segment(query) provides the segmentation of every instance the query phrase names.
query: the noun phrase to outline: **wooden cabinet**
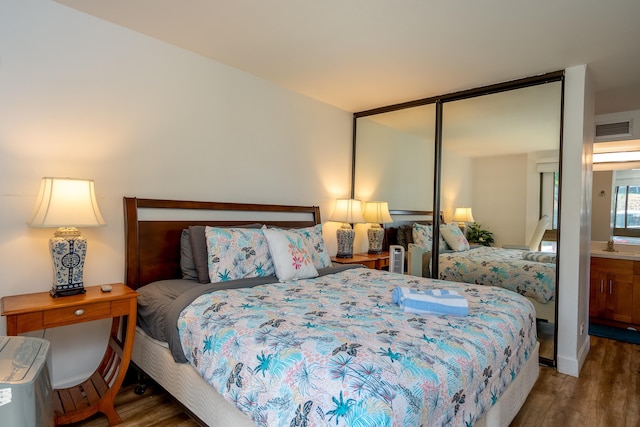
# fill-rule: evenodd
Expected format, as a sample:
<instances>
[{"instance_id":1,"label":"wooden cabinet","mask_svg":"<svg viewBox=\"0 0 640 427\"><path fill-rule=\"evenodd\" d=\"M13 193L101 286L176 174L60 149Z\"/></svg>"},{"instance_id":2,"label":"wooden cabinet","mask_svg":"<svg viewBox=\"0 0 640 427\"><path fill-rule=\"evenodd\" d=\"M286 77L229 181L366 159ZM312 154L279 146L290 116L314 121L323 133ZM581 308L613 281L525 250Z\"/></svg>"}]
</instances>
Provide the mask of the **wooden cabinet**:
<instances>
[{"instance_id":1,"label":"wooden cabinet","mask_svg":"<svg viewBox=\"0 0 640 427\"><path fill-rule=\"evenodd\" d=\"M333 263L342 264L361 264L371 269L376 269L380 270L388 267L389 263L389 252L383 252L380 254L369 254L367 253L355 254L350 258L342 258L332 257L331 259Z\"/></svg>"},{"instance_id":2,"label":"wooden cabinet","mask_svg":"<svg viewBox=\"0 0 640 427\"><path fill-rule=\"evenodd\" d=\"M640 261L591 257L591 271L589 305L589 311L590 321L594 323L601 323L624 327L633 326L640 326Z\"/></svg>"},{"instance_id":3,"label":"wooden cabinet","mask_svg":"<svg viewBox=\"0 0 640 427\"><path fill-rule=\"evenodd\" d=\"M86 294L52 298L49 292L2 297L2 314L7 320L7 335L17 335L21 333L102 319L112 319L110 338L102 361L93 375L82 383L72 387L54 390L53 399L56 425L75 423L99 412L105 413L110 426L118 424L122 421L114 407L114 398L124 378L130 359L135 331L137 293L121 283L115 283L110 292L102 292L99 286L86 287Z\"/></svg>"}]
</instances>

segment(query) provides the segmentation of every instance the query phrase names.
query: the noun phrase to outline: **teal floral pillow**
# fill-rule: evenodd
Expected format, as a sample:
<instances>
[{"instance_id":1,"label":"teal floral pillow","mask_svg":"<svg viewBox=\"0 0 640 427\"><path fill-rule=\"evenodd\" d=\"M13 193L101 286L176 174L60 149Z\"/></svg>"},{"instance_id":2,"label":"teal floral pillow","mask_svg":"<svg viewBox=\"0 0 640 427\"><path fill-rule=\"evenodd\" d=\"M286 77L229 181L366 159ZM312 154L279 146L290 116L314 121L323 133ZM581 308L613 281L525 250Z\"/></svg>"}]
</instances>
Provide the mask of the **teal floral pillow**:
<instances>
[{"instance_id":1,"label":"teal floral pillow","mask_svg":"<svg viewBox=\"0 0 640 427\"><path fill-rule=\"evenodd\" d=\"M276 275L280 282L315 277L319 274L314 266L306 244L301 236L293 230L262 229L268 244L270 253L272 258Z\"/></svg>"},{"instance_id":2,"label":"teal floral pillow","mask_svg":"<svg viewBox=\"0 0 640 427\"><path fill-rule=\"evenodd\" d=\"M431 225L427 225L416 223L413 224L412 233L413 243L423 248L423 252L428 252L432 251L433 239L433 233Z\"/></svg>"},{"instance_id":3,"label":"teal floral pillow","mask_svg":"<svg viewBox=\"0 0 640 427\"><path fill-rule=\"evenodd\" d=\"M448 224L440 226L440 231L441 235L453 251L465 251L470 249L470 245L458 225L454 223L455 224Z\"/></svg>"},{"instance_id":4,"label":"teal floral pillow","mask_svg":"<svg viewBox=\"0 0 640 427\"><path fill-rule=\"evenodd\" d=\"M266 239L261 229L226 228L210 227L206 226L205 233L207 246L209 277L212 282L219 282L244 278L274 275L274 268Z\"/></svg>"},{"instance_id":5,"label":"teal floral pillow","mask_svg":"<svg viewBox=\"0 0 640 427\"><path fill-rule=\"evenodd\" d=\"M423 248L423 253L432 251L433 241L433 236L432 225L428 225L416 223L414 223L412 229L412 233L413 243ZM449 249L447 242L443 238L442 233L439 238L439 250L442 251Z\"/></svg>"},{"instance_id":6,"label":"teal floral pillow","mask_svg":"<svg viewBox=\"0 0 640 427\"><path fill-rule=\"evenodd\" d=\"M298 229L294 229L290 230L293 231L300 235L307 247L312 259L314 267L317 269L331 267L332 263L329 255L326 249L322 234L322 224L317 224L316 226Z\"/></svg>"}]
</instances>

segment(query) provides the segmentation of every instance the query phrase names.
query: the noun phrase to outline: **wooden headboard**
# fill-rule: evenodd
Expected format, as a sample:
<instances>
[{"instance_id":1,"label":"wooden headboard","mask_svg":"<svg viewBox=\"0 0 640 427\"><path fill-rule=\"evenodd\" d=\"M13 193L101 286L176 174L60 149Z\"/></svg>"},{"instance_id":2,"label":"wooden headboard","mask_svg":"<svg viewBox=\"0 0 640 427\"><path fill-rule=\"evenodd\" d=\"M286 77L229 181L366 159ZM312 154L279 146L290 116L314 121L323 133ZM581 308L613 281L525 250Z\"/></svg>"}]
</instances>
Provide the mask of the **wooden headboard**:
<instances>
[{"instance_id":1,"label":"wooden headboard","mask_svg":"<svg viewBox=\"0 0 640 427\"><path fill-rule=\"evenodd\" d=\"M130 288L135 289L157 280L181 278L180 259L180 241L182 230L192 225L229 226L239 226L258 222L269 225L287 228L309 227L321 223L319 206L299 206L233 203L147 199L124 197L126 258L125 256L126 283Z\"/></svg>"}]
</instances>

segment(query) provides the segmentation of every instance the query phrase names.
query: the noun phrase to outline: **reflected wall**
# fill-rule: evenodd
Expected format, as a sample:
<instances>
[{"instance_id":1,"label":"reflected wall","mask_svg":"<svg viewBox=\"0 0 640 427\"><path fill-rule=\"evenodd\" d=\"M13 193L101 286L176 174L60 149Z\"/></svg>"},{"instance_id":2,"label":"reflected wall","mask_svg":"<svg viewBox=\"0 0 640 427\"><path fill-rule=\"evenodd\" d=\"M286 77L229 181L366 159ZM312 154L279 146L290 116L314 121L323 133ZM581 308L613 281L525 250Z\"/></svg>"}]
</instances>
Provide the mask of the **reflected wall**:
<instances>
[{"instance_id":1,"label":"reflected wall","mask_svg":"<svg viewBox=\"0 0 640 427\"><path fill-rule=\"evenodd\" d=\"M389 202L389 210L430 210L433 202L434 150L434 113L435 109L433 105L427 105L357 118L357 127L355 148L354 197L366 201L379 200Z\"/></svg>"}]
</instances>

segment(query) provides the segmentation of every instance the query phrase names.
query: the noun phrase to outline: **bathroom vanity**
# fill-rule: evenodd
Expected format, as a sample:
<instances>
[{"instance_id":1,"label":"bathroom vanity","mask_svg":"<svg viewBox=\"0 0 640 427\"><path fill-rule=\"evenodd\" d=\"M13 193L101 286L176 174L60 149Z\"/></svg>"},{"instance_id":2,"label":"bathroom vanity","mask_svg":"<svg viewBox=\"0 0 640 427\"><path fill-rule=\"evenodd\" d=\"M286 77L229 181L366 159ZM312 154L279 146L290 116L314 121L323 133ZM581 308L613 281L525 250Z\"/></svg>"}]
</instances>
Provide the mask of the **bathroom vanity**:
<instances>
[{"instance_id":1,"label":"bathroom vanity","mask_svg":"<svg viewBox=\"0 0 640 427\"><path fill-rule=\"evenodd\" d=\"M592 244L591 257L591 269L589 305L590 322L626 328L630 327L640 330L640 248L629 245L615 245L613 252L606 250L606 241L603 246Z\"/></svg>"}]
</instances>

